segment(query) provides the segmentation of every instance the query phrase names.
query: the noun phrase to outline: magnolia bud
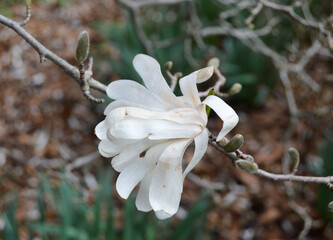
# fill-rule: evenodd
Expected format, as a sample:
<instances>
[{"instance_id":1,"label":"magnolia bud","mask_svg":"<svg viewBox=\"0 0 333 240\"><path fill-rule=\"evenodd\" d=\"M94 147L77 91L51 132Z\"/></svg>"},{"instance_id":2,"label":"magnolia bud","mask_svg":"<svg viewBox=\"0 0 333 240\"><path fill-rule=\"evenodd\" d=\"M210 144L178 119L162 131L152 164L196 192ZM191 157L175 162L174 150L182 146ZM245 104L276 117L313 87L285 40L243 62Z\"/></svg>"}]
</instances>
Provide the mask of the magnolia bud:
<instances>
[{"instance_id":1,"label":"magnolia bud","mask_svg":"<svg viewBox=\"0 0 333 240\"><path fill-rule=\"evenodd\" d=\"M297 168L299 164L300 160L299 152L296 149L291 147L292 148L289 148L288 152L291 163L293 165L294 169L298 169Z\"/></svg>"},{"instance_id":2,"label":"magnolia bud","mask_svg":"<svg viewBox=\"0 0 333 240\"><path fill-rule=\"evenodd\" d=\"M228 92L229 95L233 95L239 93L242 89L242 85L239 83L235 83L235 85L234 83Z\"/></svg>"},{"instance_id":3,"label":"magnolia bud","mask_svg":"<svg viewBox=\"0 0 333 240\"><path fill-rule=\"evenodd\" d=\"M170 71L171 70L173 66L173 62L171 61L169 61L165 63L164 67L165 71Z\"/></svg>"},{"instance_id":4,"label":"magnolia bud","mask_svg":"<svg viewBox=\"0 0 333 240\"><path fill-rule=\"evenodd\" d=\"M237 167L247 172L252 174L257 173L258 169L258 165L256 163L247 161L248 160L237 160L235 163Z\"/></svg>"},{"instance_id":5,"label":"magnolia bud","mask_svg":"<svg viewBox=\"0 0 333 240\"><path fill-rule=\"evenodd\" d=\"M31 6L31 0L26 0L26 4L28 8L29 7Z\"/></svg>"},{"instance_id":6,"label":"magnolia bud","mask_svg":"<svg viewBox=\"0 0 333 240\"><path fill-rule=\"evenodd\" d=\"M223 148L225 152L234 152L242 146L244 142L244 137L240 134L236 134L235 136L231 138L231 139Z\"/></svg>"},{"instance_id":7,"label":"magnolia bud","mask_svg":"<svg viewBox=\"0 0 333 240\"><path fill-rule=\"evenodd\" d=\"M89 35L87 31L82 31L84 32L81 32L78 38L78 42L76 52L76 59L78 63L78 64L82 64L83 62L87 57L89 53L89 48L90 42Z\"/></svg>"},{"instance_id":8,"label":"magnolia bud","mask_svg":"<svg viewBox=\"0 0 333 240\"><path fill-rule=\"evenodd\" d=\"M328 205L328 211L333 212L333 201L331 201Z\"/></svg>"},{"instance_id":9,"label":"magnolia bud","mask_svg":"<svg viewBox=\"0 0 333 240\"><path fill-rule=\"evenodd\" d=\"M215 58L212 58L208 61L207 66L213 66L214 70L218 69L220 64L220 62L218 58L214 57Z\"/></svg>"}]
</instances>

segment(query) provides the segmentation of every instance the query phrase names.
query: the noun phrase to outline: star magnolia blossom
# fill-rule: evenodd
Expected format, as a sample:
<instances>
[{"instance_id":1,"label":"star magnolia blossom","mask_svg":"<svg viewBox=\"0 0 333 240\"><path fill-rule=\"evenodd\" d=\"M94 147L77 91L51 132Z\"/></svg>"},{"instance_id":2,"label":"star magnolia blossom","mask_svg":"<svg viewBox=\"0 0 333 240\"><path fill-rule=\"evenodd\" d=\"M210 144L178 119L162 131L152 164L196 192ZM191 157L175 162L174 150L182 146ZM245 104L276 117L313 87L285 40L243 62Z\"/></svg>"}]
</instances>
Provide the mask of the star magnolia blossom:
<instances>
[{"instance_id":1,"label":"star magnolia blossom","mask_svg":"<svg viewBox=\"0 0 333 240\"><path fill-rule=\"evenodd\" d=\"M238 122L238 117L232 108L221 99L215 96L209 96L201 103L196 84L205 81L213 75L213 67L206 67L180 79L179 83L183 96L175 96L162 75L158 61L146 55L140 54L133 59L133 66L143 80L145 87L136 82L129 80L121 80L113 82L107 86L107 95L115 100L107 106L104 112L107 118L96 126L95 133L101 141L98 147L101 154L105 157L114 157L111 162L114 169L120 173L116 183L116 189L122 198L127 199L136 185L140 184L136 200L137 210L146 211L154 210L157 217L161 219L167 218L175 214L178 210L183 188L183 181L185 177L201 159L207 149L208 139L206 105L213 109L223 121L223 127L217 137L217 141L221 140ZM191 161L187 166L184 172L182 172L182 161L185 150L194 139L195 145L195 150Z\"/></svg>"}]
</instances>

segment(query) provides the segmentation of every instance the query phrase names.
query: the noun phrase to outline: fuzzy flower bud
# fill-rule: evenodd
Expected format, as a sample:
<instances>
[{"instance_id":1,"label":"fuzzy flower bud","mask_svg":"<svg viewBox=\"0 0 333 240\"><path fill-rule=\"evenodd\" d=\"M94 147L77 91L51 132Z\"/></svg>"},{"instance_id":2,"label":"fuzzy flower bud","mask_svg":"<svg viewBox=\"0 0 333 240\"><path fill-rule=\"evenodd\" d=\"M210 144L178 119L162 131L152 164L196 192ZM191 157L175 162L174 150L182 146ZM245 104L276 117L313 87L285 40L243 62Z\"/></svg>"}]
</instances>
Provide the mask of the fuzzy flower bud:
<instances>
[{"instance_id":1,"label":"fuzzy flower bud","mask_svg":"<svg viewBox=\"0 0 333 240\"><path fill-rule=\"evenodd\" d=\"M258 169L258 165L256 163L245 160L238 160L234 163L236 163L237 167L247 172L252 174L257 173Z\"/></svg>"},{"instance_id":2,"label":"fuzzy flower bud","mask_svg":"<svg viewBox=\"0 0 333 240\"><path fill-rule=\"evenodd\" d=\"M290 149L289 147L288 154L289 154L290 162L293 167L293 173L296 173L300 160L299 151L298 153L297 149L291 147Z\"/></svg>"},{"instance_id":3,"label":"fuzzy flower bud","mask_svg":"<svg viewBox=\"0 0 333 240\"><path fill-rule=\"evenodd\" d=\"M164 67L165 71L170 71L171 70L173 66L173 62L171 61L169 61L165 63Z\"/></svg>"},{"instance_id":4,"label":"fuzzy flower bud","mask_svg":"<svg viewBox=\"0 0 333 240\"><path fill-rule=\"evenodd\" d=\"M234 95L238 93L242 90L242 85L240 83L236 83L232 85L232 86L228 92L229 95Z\"/></svg>"},{"instance_id":5,"label":"fuzzy flower bud","mask_svg":"<svg viewBox=\"0 0 333 240\"><path fill-rule=\"evenodd\" d=\"M218 58L214 57L215 58L212 58L208 61L207 66L213 66L214 70L218 69L220 64L220 62Z\"/></svg>"},{"instance_id":6,"label":"fuzzy flower bud","mask_svg":"<svg viewBox=\"0 0 333 240\"><path fill-rule=\"evenodd\" d=\"M76 52L76 59L78 64L82 64L88 56L89 52L89 48L90 42L89 35L87 31L82 31L84 32L81 32L78 38L78 42Z\"/></svg>"},{"instance_id":7,"label":"fuzzy flower bud","mask_svg":"<svg viewBox=\"0 0 333 240\"><path fill-rule=\"evenodd\" d=\"M244 137L240 134L236 134L223 148L225 152L234 152L242 146L244 142Z\"/></svg>"}]
</instances>

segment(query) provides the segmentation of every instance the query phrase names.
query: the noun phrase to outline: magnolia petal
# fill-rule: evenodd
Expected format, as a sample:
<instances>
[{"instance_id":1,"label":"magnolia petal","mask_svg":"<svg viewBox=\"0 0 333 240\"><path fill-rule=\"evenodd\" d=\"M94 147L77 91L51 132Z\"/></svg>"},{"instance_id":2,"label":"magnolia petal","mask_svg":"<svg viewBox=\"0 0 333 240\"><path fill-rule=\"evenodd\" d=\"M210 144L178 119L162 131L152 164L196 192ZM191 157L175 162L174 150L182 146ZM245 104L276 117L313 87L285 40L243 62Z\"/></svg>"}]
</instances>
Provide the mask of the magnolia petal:
<instances>
[{"instance_id":1,"label":"magnolia petal","mask_svg":"<svg viewBox=\"0 0 333 240\"><path fill-rule=\"evenodd\" d=\"M107 115L113 110L120 107L137 107L144 108L147 106L142 105L127 101L123 100L116 100L112 102L105 108L104 113L104 115Z\"/></svg>"},{"instance_id":2,"label":"magnolia petal","mask_svg":"<svg viewBox=\"0 0 333 240\"><path fill-rule=\"evenodd\" d=\"M106 125L108 129L112 128L115 124L125 118L126 115L125 108L117 108L113 110L108 114L107 115L105 119L105 125Z\"/></svg>"},{"instance_id":3,"label":"magnolia petal","mask_svg":"<svg viewBox=\"0 0 333 240\"><path fill-rule=\"evenodd\" d=\"M190 74L180 79L179 83L180 87L181 90L188 103L191 103L192 107L197 107L201 102L198 91L197 87L197 83L200 83L205 81L209 79L212 75L214 71L213 67L207 67L202 69L201 69Z\"/></svg>"},{"instance_id":4,"label":"magnolia petal","mask_svg":"<svg viewBox=\"0 0 333 240\"><path fill-rule=\"evenodd\" d=\"M112 157L118 154L122 151L125 146L123 146L117 145L107 140L103 140L99 143L98 148L98 149L101 155L107 158Z\"/></svg>"},{"instance_id":5,"label":"magnolia petal","mask_svg":"<svg viewBox=\"0 0 333 240\"><path fill-rule=\"evenodd\" d=\"M117 123L111 128L110 132L114 137L132 139L139 139L148 138L152 140L164 139L179 138L193 138L199 134L202 130L202 127L194 124L181 124L170 121L164 120L158 120L152 119L152 120L129 118L131 119L125 119Z\"/></svg>"},{"instance_id":6,"label":"magnolia petal","mask_svg":"<svg viewBox=\"0 0 333 240\"><path fill-rule=\"evenodd\" d=\"M233 109L220 98L212 95L206 98L202 103L207 105L216 112L216 113L223 121L223 126L217 137L216 141L219 141L237 125L239 119L238 116Z\"/></svg>"},{"instance_id":7,"label":"magnolia petal","mask_svg":"<svg viewBox=\"0 0 333 240\"><path fill-rule=\"evenodd\" d=\"M208 133L207 129L204 129L201 134L194 139L195 143L195 149L194 154L191 161L186 168L183 174L183 180L189 172L196 166L201 159L205 153L207 149L208 143Z\"/></svg>"},{"instance_id":8,"label":"magnolia petal","mask_svg":"<svg viewBox=\"0 0 333 240\"><path fill-rule=\"evenodd\" d=\"M171 215L175 214L178 210L181 196L182 188L182 166L181 164L183 155L185 151L191 140L179 140L173 142L165 149L161 155L159 160L155 168L152 180L149 191L149 200L152 207L155 211L163 211Z\"/></svg>"},{"instance_id":9,"label":"magnolia petal","mask_svg":"<svg viewBox=\"0 0 333 240\"><path fill-rule=\"evenodd\" d=\"M137 195L135 203L138 210L140 211L147 212L151 210L152 210L152 208L149 201L149 190L151 182L152 177L153 175L153 171L151 171L146 174L146 175L142 180L140 184L139 190Z\"/></svg>"},{"instance_id":10,"label":"magnolia petal","mask_svg":"<svg viewBox=\"0 0 333 240\"><path fill-rule=\"evenodd\" d=\"M150 203L154 211L160 211L162 210L172 215L176 213L179 207L180 200L181 196L182 186L182 176L181 167L176 167L172 165L163 162L159 162L154 170L153 178L149 190L149 197ZM178 164L181 165L181 163Z\"/></svg>"},{"instance_id":11,"label":"magnolia petal","mask_svg":"<svg viewBox=\"0 0 333 240\"><path fill-rule=\"evenodd\" d=\"M105 124L105 120L101 121L95 128L95 131L94 131L97 137L101 140L106 140L107 138L107 128Z\"/></svg>"},{"instance_id":12,"label":"magnolia petal","mask_svg":"<svg viewBox=\"0 0 333 240\"><path fill-rule=\"evenodd\" d=\"M206 106L204 104L200 104L196 109L200 115L203 122L204 122L204 126L206 126L208 121L208 118L206 110Z\"/></svg>"},{"instance_id":13,"label":"magnolia petal","mask_svg":"<svg viewBox=\"0 0 333 240\"><path fill-rule=\"evenodd\" d=\"M197 72L197 76L196 81L197 83L201 83L207 81L209 79L210 79L214 72L214 68L213 66L209 66L207 67L206 67L197 71L195 72Z\"/></svg>"},{"instance_id":14,"label":"magnolia petal","mask_svg":"<svg viewBox=\"0 0 333 240\"><path fill-rule=\"evenodd\" d=\"M184 124L190 124L188 123L196 124L200 125L204 127L206 126L207 121L205 121L205 118L202 118L200 112L199 112L196 110L189 108L177 108L168 112L168 114L172 114L170 116L166 116L164 119L168 120L173 121Z\"/></svg>"},{"instance_id":15,"label":"magnolia petal","mask_svg":"<svg viewBox=\"0 0 333 240\"><path fill-rule=\"evenodd\" d=\"M162 210L160 211L156 211L155 214L158 219L163 220L171 217L172 216L174 215L172 213L172 215L166 212Z\"/></svg>"},{"instance_id":16,"label":"magnolia petal","mask_svg":"<svg viewBox=\"0 0 333 240\"><path fill-rule=\"evenodd\" d=\"M147 55L141 54L137 54L133 60L133 64L135 69L138 73L142 79L146 87L157 96L163 100L167 104L172 108L176 106L180 106L180 103L178 102L176 97L170 88L162 75L160 66L158 62L153 58Z\"/></svg>"},{"instance_id":17,"label":"magnolia petal","mask_svg":"<svg viewBox=\"0 0 333 240\"><path fill-rule=\"evenodd\" d=\"M120 145L125 147L130 144L134 143L138 141L140 141L140 138L139 140L137 139L123 139L117 138L112 135L110 131L110 129L108 129L107 134L107 140L108 140L113 143L117 145Z\"/></svg>"},{"instance_id":18,"label":"magnolia petal","mask_svg":"<svg viewBox=\"0 0 333 240\"><path fill-rule=\"evenodd\" d=\"M132 164L133 164L134 160L135 162L137 158L132 158L134 159L130 159L129 161L124 162L121 164L114 166L113 167L116 172L121 172L126 168ZM113 158L111 161L111 166L112 164Z\"/></svg>"},{"instance_id":19,"label":"magnolia petal","mask_svg":"<svg viewBox=\"0 0 333 240\"><path fill-rule=\"evenodd\" d=\"M121 197L127 199L129 195L137 184L138 184L149 171L153 169L161 154L165 148L169 143L164 143L155 145L149 149L147 151L143 157L139 157L135 160L128 166L122 170L117 180L116 184L116 188L118 192Z\"/></svg>"},{"instance_id":20,"label":"magnolia petal","mask_svg":"<svg viewBox=\"0 0 333 240\"><path fill-rule=\"evenodd\" d=\"M114 111L118 110L120 113L116 115L118 116L120 121L121 117L119 117L122 114L126 115L128 117L143 119L167 120L183 124L197 124L203 126L206 124L197 110L190 108L178 108L168 111L160 112L152 111L145 109L134 107L124 107L122 108L118 108ZM110 114L114 112L112 110L112 112Z\"/></svg>"},{"instance_id":21,"label":"magnolia petal","mask_svg":"<svg viewBox=\"0 0 333 240\"><path fill-rule=\"evenodd\" d=\"M116 169L118 165L119 166L125 163L135 159L139 157L139 155L154 144L156 142L153 142L147 139L144 139L144 140L136 142L132 144L129 144L118 156L114 157L111 163L112 163L112 166Z\"/></svg>"},{"instance_id":22,"label":"magnolia petal","mask_svg":"<svg viewBox=\"0 0 333 240\"><path fill-rule=\"evenodd\" d=\"M131 80L119 80L110 83L107 88L107 95L111 98L117 100L123 100L144 106L154 109L167 110L167 104L163 103L160 98L151 92L146 88L138 83Z\"/></svg>"},{"instance_id":23,"label":"magnolia petal","mask_svg":"<svg viewBox=\"0 0 333 240\"><path fill-rule=\"evenodd\" d=\"M134 163L125 168L120 174L117 179L116 183L116 187L117 191L122 198L127 199L130 194L136 185L141 181L148 171L152 169L154 167L154 163L150 163L139 161L142 159L137 159Z\"/></svg>"},{"instance_id":24,"label":"magnolia petal","mask_svg":"<svg viewBox=\"0 0 333 240\"><path fill-rule=\"evenodd\" d=\"M180 79L179 84L181 91L183 94L183 95L187 102L191 104L191 107L195 107L199 105L201 103L198 91L196 84L197 72L194 72Z\"/></svg>"}]
</instances>

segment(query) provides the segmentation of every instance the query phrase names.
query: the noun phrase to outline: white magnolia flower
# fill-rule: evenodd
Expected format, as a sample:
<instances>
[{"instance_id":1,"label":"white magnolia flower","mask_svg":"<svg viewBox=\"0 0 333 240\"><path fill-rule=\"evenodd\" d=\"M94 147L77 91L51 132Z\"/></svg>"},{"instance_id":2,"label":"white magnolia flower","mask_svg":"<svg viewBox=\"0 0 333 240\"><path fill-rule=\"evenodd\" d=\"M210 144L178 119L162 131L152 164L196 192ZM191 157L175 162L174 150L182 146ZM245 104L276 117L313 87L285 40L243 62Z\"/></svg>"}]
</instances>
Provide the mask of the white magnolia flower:
<instances>
[{"instance_id":1,"label":"white magnolia flower","mask_svg":"<svg viewBox=\"0 0 333 240\"><path fill-rule=\"evenodd\" d=\"M138 183L140 185L136 199L137 210L146 211L154 210L158 218L162 219L167 218L176 213L179 207L183 185L183 180L186 176L200 160L206 151L208 142L207 117L205 109L206 105L213 109L223 121L223 127L217 137L217 141L221 140L238 122L238 117L232 108L221 99L215 96L209 96L201 103L196 84L205 81L213 75L213 67L206 67L180 79L179 83L183 96L175 96L162 75L158 61L146 55L140 54L133 59L134 67L143 80L145 87L136 82L129 80L121 80L113 82L107 86L107 95L115 100L107 106L104 112L107 118L96 126L95 133L101 141L98 148L103 157L113 157L112 162L114 169L120 173L116 183L116 189L122 198L126 199ZM195 145L195 150L191 161L183 173L182 168L182 161L184 152L194 139Z\"/></svg>"}]
</instances>

